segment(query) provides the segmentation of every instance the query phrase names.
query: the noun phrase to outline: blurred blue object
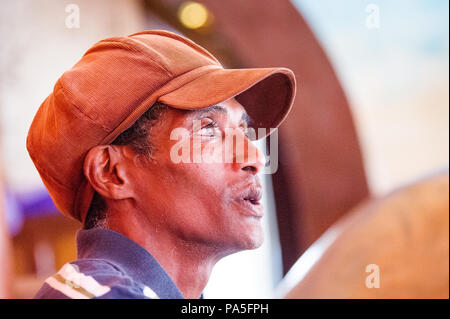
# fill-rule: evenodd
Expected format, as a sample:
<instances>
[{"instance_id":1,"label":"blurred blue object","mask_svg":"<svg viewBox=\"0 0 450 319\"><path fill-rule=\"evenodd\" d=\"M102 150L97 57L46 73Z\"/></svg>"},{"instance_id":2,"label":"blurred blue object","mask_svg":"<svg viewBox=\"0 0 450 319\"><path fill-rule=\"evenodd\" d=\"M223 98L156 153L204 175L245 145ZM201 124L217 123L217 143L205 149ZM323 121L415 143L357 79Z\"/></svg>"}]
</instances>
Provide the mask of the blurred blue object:
<instances>
[{"instance_id":1,"label":"blurred blue object","mask_svg":"<svg viewBox=\"0 0 450 319\"><path fill-rule=\"evenodd\" d=\"M53 215L57 215L58 211L46 189L40 189L23 193L18 193L6 188L5 195L5 203L6 221L10 235L13 236L17 235L21 230L25 219Z\"/></svg>"},{"instance_id":2,"label":"blurred blue object","mask_svg":"<svg viewBox=\"0 0 450 319\"><path fill-rule=\"evenodd\" d=\"M17 235L20 231L23 225L24 217L21 210L20 204L12 192L6 189L4 191L5 218L7 227L10 235L13 236Z\"/></svg>"}]
</instances>

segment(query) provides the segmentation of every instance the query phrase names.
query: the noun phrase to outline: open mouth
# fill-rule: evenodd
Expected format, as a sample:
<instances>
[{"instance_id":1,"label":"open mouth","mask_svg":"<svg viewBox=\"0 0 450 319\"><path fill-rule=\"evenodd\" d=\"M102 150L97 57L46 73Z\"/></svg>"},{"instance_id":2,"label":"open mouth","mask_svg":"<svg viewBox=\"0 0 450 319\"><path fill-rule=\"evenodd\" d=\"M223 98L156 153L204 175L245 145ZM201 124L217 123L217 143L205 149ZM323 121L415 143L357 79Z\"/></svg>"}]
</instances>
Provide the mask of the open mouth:
<instances>
[{"instance_id":1,"label":"open mouth","mask_svg":"<svg viewBox=\"0 0 450 319\"><path fill-rule=\"evenodd\" d=\"M262 197L262 191L260 188L254 187L250 187L245 194L243 198L244 200L249 202L253 205L259 205Z\"/></svg>"},{"instance_id":2,"label":"open mouth","mask_svg":"<svg viewBox=\"0 0 450 319\"><path fill-rule=\"evenodd\" d=\"M255 187L249 187L240 199L240 201L248 214L252 216L258 217L262 217L263 215L263 211L261 203L262 193L262 192L261 188Z\"/></svg>"},{"instance_id":3,"label":"open mouth","mask_svg":"<svg viewBox=\"0 0 450 319\"><path fill-rule=\"evenodd\" d=\"M253 197L244 197L243 199L246 201L250 202L253 205L260 205L260 200L257 199Z\"/></svg>"}]
</instances>

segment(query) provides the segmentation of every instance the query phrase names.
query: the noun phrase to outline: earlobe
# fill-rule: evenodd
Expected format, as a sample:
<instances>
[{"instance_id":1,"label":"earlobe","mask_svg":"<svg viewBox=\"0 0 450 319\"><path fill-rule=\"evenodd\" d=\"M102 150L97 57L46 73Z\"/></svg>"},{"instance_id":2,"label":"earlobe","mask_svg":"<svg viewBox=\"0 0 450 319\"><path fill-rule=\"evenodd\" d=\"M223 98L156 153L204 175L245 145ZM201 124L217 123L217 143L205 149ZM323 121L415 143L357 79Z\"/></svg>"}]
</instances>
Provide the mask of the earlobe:
<instances>
[{"instance_id":1,"label":"earlobe","mask_svg":"<svg viewBox=\"0 0 450 319\"><path fill-rule=\"evenodd\" d=\"M109 145L99 145L92 148L85 157L84 168L84 174L87 179L96 192L98 192L102 197L107 198L116 199L116 200L130 197L130 186L126 174L124 161L127 160L122 156L122 152L118 148L121 146Z\"/></svg>"}]
</instances>

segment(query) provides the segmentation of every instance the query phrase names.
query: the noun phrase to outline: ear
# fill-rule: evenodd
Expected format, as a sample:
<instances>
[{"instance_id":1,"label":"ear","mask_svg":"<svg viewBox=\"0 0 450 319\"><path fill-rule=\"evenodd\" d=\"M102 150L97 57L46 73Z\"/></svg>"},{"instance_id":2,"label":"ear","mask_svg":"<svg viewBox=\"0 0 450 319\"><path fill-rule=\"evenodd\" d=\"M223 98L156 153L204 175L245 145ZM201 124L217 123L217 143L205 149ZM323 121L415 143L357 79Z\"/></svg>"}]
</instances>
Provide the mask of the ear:
<instances>
[{"instance_id":1,"label":"ear","mask_svg":"<svg viewBox=\"0 0 450 319\"><path fill-rule=\"evenodd\" d=\"M85 157L84 168L84 174L96 192L97 192L103 197L118 200L133 197L132 185L127 174L127 167L130 165L128 157L124 153L121 146L111 145L100 145L92 148Z\"/></svg>"}]
</instances>

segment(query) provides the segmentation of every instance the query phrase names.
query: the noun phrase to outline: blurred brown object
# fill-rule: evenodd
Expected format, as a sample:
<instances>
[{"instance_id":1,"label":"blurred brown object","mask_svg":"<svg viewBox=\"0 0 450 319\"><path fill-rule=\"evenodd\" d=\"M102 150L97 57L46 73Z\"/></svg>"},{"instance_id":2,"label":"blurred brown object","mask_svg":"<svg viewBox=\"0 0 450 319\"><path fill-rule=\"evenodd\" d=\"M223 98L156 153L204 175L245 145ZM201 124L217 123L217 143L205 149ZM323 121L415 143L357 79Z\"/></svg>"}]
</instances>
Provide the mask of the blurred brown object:
<instances>
[{"instance_id":1,"label":"blurred brown object","mask_svg":"<svg viewBox=\"0 0 450 319\"><path fill-rule=\"evenodd\" d=\"M316 242L311 246L292 268L281 283L279 291L285 298L449 298L449 175L446 173L414 184L398 190L385 197L369 200L355 209L330 229ZM377 270L379 275L379 288L373 287L376 283Z\"/></svg>"},{"instance_id":2,"label":"blurred brown object","mask_svg":"<svg viewBox=\"0 0 450 319\"><path fill-rule=\"evenodd\" d=\"M13 237L11 241L11 252L14 268L14 279L10 295L11 298L32 298L44 282L47 277L51 275L59 269L67 262L76 259L76 253L75 234L80 226L78 222L60 215L48 215L37 218L32 218L26 219L20 233Z\"/></svg>"},{"instance_id":3,"label":"blurred brown object","mask_svg":"<svg viewBox=\"0 0 450 319\"><path fill-rule=\"evenodd\" d=\"M3 191L2 182L0 176L0 261L1 265L0 270L0 299L7 298L8 284L8 279L7 281L9 270L9 260L10 262L9 253L8 236L6 232L5 217L4 203L3 196Z\"/></svg>"},{"instance_id":4,"label":"blurred brown object","mask_svg":"<svg viewBox=\"0 0 450 319\"><path fill-rule=\"evenodd\" d=\"M8 298L9 297L8 293L11 282L9 281L11 268L10 261L10 249L9 236L6 223L4 196L5 192L3 186L3 167L1 149L2 151L2 145L0 140L0 266L0 299Z\"/></svg>"}]
</instances>

